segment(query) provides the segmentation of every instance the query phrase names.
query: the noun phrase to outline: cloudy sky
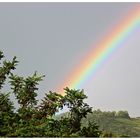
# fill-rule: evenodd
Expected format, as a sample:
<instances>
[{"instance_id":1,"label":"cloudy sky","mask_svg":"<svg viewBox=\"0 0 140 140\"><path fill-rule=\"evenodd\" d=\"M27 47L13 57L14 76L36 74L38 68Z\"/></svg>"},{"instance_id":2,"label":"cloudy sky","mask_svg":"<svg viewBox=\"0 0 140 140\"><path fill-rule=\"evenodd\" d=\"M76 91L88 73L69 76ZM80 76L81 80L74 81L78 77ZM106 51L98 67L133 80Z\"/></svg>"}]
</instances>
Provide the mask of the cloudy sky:
<instances>
[{"instance_id":1,"label":"cloudy sky","mask_svg":"<svg viewBox=\"0 0 140 140\"><path fill-rule=\"evenodd\" d=\"M139 3L0 3L0 48L4 53L7 59L11 59L15 55L20 62L16 69L15 73L24 76L30 75L36 70L41 74L45 74L46 76L39 86L40 89L38 99L42 98L49 90L55 91L58 87L74 68L76 63L77 64L83 63L80 60L88 51L97 41L104 37L106 32L112 28L130 12ZM103 67L101 66L96 75L81 88L84 88L85 92L88 97L87 102L95 109L99 108L103 110L128 110L131 116L140 116L140 54L139 56L140 48L140 28L134 33L133 33L120 49L113 55Z\"/></svg>"}]
</instances>

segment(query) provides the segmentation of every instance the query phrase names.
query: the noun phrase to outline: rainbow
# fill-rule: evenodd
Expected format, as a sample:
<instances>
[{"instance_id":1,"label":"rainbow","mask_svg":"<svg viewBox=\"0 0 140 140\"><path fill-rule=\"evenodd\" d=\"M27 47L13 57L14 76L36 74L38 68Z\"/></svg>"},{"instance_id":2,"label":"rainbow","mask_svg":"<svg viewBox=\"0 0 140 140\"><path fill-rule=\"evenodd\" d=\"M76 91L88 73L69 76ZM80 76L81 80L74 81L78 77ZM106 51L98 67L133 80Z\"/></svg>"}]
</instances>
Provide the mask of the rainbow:
<instances>
[{"instance_id":1,"label":"rainbow","mask_svg":"<svg viewBox=\"0 0 140 140\"><path fill-rule=\"evenodd\" d=\"M100 66L108 59L111 54L119 48L123 46L122 43L126 41L127 41L129 35L131 34L140 27L140 7L138 6L136 6L128 15L128 16L123 19L120 23L115 26L111 32L110 32L95 45L91 48L87 54L83 59L79 65L69 74L68 75L62 84L58 89L59 93L64 94L62 90L62 89L66 87L79 89L84 83L86 81L90 78L94 76L99 67Z\"/></svg>"}]
</instances>

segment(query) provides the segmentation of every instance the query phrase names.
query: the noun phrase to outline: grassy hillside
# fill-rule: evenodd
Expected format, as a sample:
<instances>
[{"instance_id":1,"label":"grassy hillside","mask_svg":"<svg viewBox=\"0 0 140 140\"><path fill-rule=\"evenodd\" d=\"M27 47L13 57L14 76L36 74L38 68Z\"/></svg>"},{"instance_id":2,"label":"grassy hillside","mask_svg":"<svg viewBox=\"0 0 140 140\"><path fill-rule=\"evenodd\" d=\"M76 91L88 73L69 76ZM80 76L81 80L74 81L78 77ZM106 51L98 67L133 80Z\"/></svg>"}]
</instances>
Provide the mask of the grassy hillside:
<instances>
[{"instance_id":1,"label":"grassy hillside","mask_svg":"<svg viewBox=\"0 0 140 140\"><path fill-rule=\"evenodd\" d=\"M92 122L96 122L99 126L100 130L102 130L104 136L107 137L111 135L111 136L116 137L140 137L140 118L130 118L129 113L128 115L126 111L121 111L117 112L113 111L114 112L103 112L99 110L96 110L92 112L94 113L88 115L87 118L82 120L82 125L85 126L88 124L88 121ZM63 114L62 114L58 116L57 115L57 120L58 119L63 116L67 116L69 114L67 113Z\"/></svg>"},{"instance_id":2,"label":"grassy hillside","mask_svg":"<svg viewBox=\"0 0 140 140\"><path fill-rule=\"evenodd\" d=\"M95 122L99 125L100 130L101 130L106 133L111 132L115 135L118 136L123 136L136 137L140 137L140 118L130 118L129 114L127 115L119 114L119 112L103 112L99 110L95 110L97 111L93 111L93 113L88 115L86 120L85 118L82 123L84 124L82 125L86 125L88 121Z\"/></svg>"}]
</instances>

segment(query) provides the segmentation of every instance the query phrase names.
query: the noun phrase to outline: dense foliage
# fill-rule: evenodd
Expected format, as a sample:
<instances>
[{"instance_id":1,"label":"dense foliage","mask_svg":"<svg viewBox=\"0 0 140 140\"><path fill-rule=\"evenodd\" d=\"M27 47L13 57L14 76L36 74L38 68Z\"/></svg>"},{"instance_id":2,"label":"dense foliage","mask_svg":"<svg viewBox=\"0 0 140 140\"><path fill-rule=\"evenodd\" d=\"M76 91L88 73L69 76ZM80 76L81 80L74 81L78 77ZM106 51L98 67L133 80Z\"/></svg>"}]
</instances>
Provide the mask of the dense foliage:
<instances>
[{"instance_id":1,"label":"dense foliage","mask_svg":"<svg viewBox=\"0 0 140 140\"><path fill-rule=\"evenodd\" d=\"M45 76L39 76L36 71L32 76L28 76L27 78L13 74L13 69L14 71L18 62L15 56L12 61L3 60L0 68L0 137L99 137L101 133L98 128L95 122L91 122L89 121L87 125L82 127L81 122L82 118L86 118L87 114L92 113L92 108L86 103L84 101L87 97L82 90L75 90L67 88L64 89L65 95L63 96L60 94L51 91L45 95L40 104L36 98L38 94L37 93L38 89L37 87L39 83L43 78ZM54 118L55 114L65 107L69 108L69 115L65 117L61 117L59 120ZM13 102L9 99L10 94L14 95L19 105L19 109L15 110ZM3 92L3 85L9 80L11 91L7 93ZM0 51L0 61L4 58L3 52Z\"/></svg>"}]
</instances>

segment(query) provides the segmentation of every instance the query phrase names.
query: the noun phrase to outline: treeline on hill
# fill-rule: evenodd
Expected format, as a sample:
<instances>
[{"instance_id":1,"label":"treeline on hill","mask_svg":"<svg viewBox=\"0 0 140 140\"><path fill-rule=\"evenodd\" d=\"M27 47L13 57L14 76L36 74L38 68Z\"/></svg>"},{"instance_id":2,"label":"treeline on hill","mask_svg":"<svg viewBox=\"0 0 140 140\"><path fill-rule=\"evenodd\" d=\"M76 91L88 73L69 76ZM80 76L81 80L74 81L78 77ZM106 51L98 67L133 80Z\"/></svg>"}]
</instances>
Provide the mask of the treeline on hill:
<instances>
[{"instance_id":1,"label":"treeline on hill","mask_svg":"<svg viewBox=\"0 0 140 140\"><path fill-rule=\"evenodd\" d=\"M94 123L99 126L99 131L100 129L101 133L100 137L140 137L140 119L139 117L135 118L131 118L128 113L127 111L117 111L119 112L113 111L102 111L100 109L92 111L92 113L88 113L86 117L81 120L81 125L82 127L86 127L88 124L88 122ZM60 115L55 116L55 118L59 120L63 116L69 116L69 112L65 112L67 113L58 114Z\"/></svg>"},{"instance_id":2,"label":"treeline on hill","mask_svg":"<svg viewBox=\"0 0 140 140\"><path fill-rule=\"evenodd\" d=\"M15 56L12 61L3 60L0 67L0 137L116 137L116 136L120 137L125 135L115 135L110 131L104 131L106 127L109 127L104 123L110 123L109 117L102 115L101 111L92 112L92 108L83 100L87 98L83 90L75 90L67 88L64 89L65 95L63 96L55 92L51 92L47 93L40 103L36 98L38 89L37 87L39 83L43 78L45 76L39 76L36 71L32 76L28 76L27 78L13 74L13 70L15 70L18 62ZM64 115L58 119L55 118L56 113L63 109L64 107L68 107L69 111L68 115ZM14 95L20 107L16 110L14 107L14 103L10 99L10 94ZM10 92L4 92L3 89L4 84L9 82L11 90ZM0 61L4 58L3 52L0 50ZM122 112L111 115L119 118ZM130 119L128 114L123 112L122 116ZM96 116L102 116L99 118ZM99 123L100 127L97 125Z\"/></svg>"},{"instance_id":3,"label":"treeline on hill","mask_svg":"<svg viewBox=\"0 0 140 140\"><path fill-rule=\"evenodd\" d=\"M131 118L128 113L127 111L120 111L116 112L114 111L110 112L112 111L105 112L107 111L102 111L98 109L99 110L95 110L91 113L87 115L87 117L82 120L82 125L85 126L87 125L88 121L92 122L96 122L96 123L99 127L99 128L102 132L102 136L105 137L140 137L140 118Z\"/></svg>"}]
</instances>

